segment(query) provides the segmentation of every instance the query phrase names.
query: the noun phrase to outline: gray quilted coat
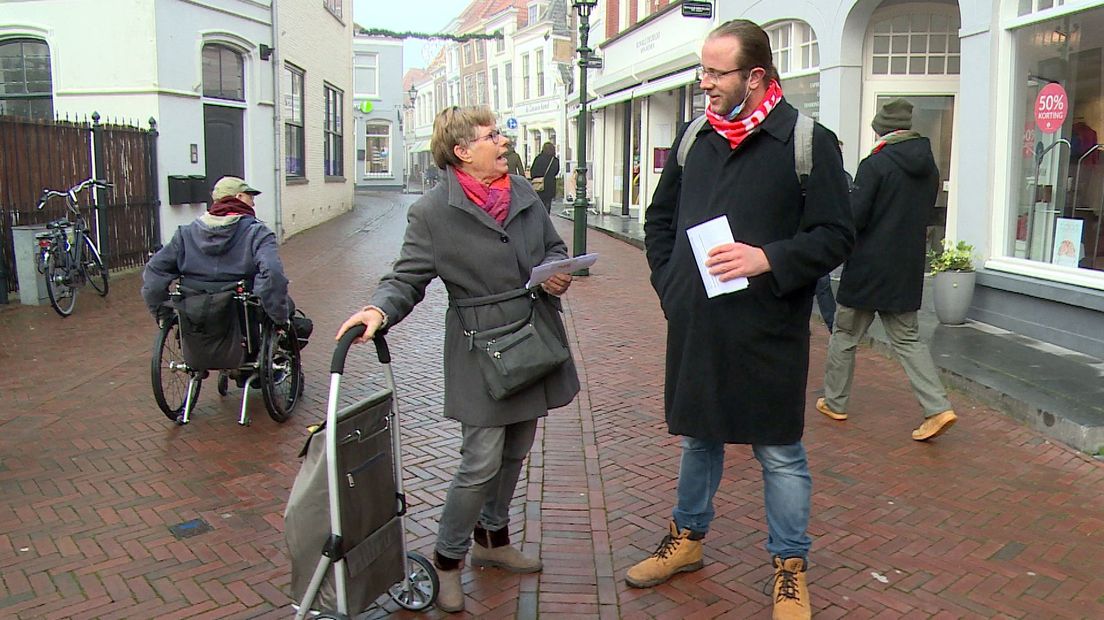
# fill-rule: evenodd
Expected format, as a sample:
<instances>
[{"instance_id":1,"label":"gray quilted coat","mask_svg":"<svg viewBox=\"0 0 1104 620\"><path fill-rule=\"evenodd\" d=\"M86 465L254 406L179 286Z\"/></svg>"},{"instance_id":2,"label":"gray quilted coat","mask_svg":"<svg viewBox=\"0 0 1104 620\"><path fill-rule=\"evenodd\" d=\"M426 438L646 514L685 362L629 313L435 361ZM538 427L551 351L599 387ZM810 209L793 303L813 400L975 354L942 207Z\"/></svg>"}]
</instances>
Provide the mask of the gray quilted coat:
<instances>
[{"instance_id":1,"label":"gray quilted coat","mask_svg":"<svg viewBox=\"0 0 1104 620\"><path fill-rule=\"evenodd\" d=\"M466 197L450 166L439 184L410 207L403 246L391 272L383 277L369 302L386 312L391 327L400 322L424 296L427 285L436 277L443 281L451 299L475 298L500 293L524 286L531 268L544 262L567 257L567 246L556 232L540 199L525 178L511 174L511 210L502 226ZM539 383L499 402L491 398L484 383L475 356L484 354L470 348L455 307L451 305L445 317L444 370L444 416L475 426L500 426L544 417L550 409L570 404L580 387L572 359ZM494 305L463 309L465 326L481 331L519 320L528 314L530 305L527 296ZM541 293L534 310L550 316L566 342L558 299Z\"/></svg>"}]
</instances>

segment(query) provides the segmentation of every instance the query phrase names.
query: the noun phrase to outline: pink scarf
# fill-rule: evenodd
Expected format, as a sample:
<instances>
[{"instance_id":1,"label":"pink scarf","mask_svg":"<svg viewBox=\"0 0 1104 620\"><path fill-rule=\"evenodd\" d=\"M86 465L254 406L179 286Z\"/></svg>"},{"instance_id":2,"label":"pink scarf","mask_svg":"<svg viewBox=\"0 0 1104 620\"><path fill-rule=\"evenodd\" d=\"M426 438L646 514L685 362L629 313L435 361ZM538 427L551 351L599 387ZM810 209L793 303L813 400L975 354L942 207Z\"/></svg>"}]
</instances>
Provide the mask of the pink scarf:
<instances>
[{"instance_id":1,"label":"pink scarf","mask_svg":"<svg viewBox=\"0 0 1104 620\"><path fill-rule=\"evenodd\" d=\"M707 107L705 113L710 124L716 131L727 139L732 149L737 148L765 119L782 98L782 91L777 81L771 80L766 95L763 100L750 116L740 120L730 121L718 115Z\"/></svg>"},{"instance_id":2,"label":"pink scarf","mask_svg":"<svg viewBox=\"0 0 1104 620\"><path fill-rule=\"evenodd\" d=\"M494 181L489 185L485 185L474 177L462 171L458 168L452 168L466 196L495 220L499 225L503 225L509 212L511 193L509 175L504 175Z\"/></svg>"}]
</instances>

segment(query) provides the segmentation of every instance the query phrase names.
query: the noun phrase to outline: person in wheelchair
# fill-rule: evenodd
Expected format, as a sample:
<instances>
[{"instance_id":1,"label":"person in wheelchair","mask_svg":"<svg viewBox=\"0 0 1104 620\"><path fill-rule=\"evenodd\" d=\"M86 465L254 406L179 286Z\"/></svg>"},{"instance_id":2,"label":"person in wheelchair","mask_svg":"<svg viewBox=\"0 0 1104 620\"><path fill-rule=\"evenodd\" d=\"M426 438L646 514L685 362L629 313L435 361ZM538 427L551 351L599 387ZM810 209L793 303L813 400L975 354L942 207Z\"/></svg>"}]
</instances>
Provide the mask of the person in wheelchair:
<instances>
[{"instance_id":1,"label":"person in wheelchair","mask_svg":"<svg viewBox=\"0 0 1104 620\"><path fill-rule=\"evenodd\" d=\"M173 305L168 303L171 283L178 280L185 299L192 294L212 294L233 289L238 281L243 281L247 290L257 297L264 312L275 325L283 328L293 321L301 349L313 328L309 319L295 315L294 304L288 294L288 282L280 258L275 234L257 218L254 209L255 196L261 194L239 177L227 176L218 180L212 191L213 200L206 213L187 225L179 227L173 238L148 261L143 274L142 296L150 311L160 323L175 312Z\"/></svg>"}]
</instances>

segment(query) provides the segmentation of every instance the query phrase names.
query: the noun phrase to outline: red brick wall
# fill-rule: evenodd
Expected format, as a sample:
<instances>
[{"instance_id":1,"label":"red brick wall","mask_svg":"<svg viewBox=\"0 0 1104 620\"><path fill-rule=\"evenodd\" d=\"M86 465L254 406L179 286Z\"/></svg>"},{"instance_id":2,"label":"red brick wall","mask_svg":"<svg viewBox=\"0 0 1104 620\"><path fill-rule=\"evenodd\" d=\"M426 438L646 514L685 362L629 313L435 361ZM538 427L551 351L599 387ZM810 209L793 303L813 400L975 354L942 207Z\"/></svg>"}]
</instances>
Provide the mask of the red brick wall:
<instances>
[{"instance_id":1,"label":"red brick wall","mask_svg":"<svg viewBox=\"0 0 1104 620\"><path fill-rule=\"evenodd\" d=\"M608 39L615 37L620 31L620 26L618 22L620 0L607 0L605 9L606 19L605 37Z\"/></svg>"},{"instance_id":2,"label":"red brick wall","mask_svg":"<svg viewBox=\"0 0 1104 620\"><path fill-rule=\"evenodd\" d=\"M639 4L636 0L625 0L629 2L629 12L628 21L629 23L625 25L626 28L630 27L638 22L639 18L638 12L638 8Z\"/></svg>"}]
</instances>

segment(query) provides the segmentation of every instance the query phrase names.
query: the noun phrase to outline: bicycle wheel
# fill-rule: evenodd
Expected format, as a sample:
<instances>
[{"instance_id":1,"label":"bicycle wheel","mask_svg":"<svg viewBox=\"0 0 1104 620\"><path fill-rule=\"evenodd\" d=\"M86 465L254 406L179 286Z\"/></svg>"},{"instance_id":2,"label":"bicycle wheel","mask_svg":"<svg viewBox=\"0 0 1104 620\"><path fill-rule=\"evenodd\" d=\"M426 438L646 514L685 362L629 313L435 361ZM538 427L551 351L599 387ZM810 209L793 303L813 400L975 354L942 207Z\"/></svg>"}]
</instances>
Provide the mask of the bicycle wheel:
<instances>
[{"instance_id":1,"label":"bicycle wheel","mask_svg":"<svg viewBox=\"0 0 1104 620\"><path fill-rule=\"evenodd\" d=\"M181 421L188 398L190 385L193 409L201 388L202 380L197 377L193 384L192 378L197 374L188 370L183 358L178 318L174 315L162 325L154 345L151 362L151 376L154 399L166 417L175 422Z\"/></svg>"},{"instance_id":2,"label":"bicycle wheel","mask_svg":"<svg viewBox=\"0 0 1104 620\"><path fill-rule=\"evenodd\" d=\"M101 297L105 297L108 293L108 273L103 264L100 256L95 246L89 237L85 236L84 241L85 245L84 264L85 273L88 280L94 289L98 292Z\"/></svg>"},{"instance_id":3,"label":"bicycle wheel","mask_svg":"<svg viewBox=\"0 0 1104 620\"><path fill-rule=\"evenodd\" d=\"M68 264L68 257L64 250L55 246L50 252L46 262L45 281L47 292L51 305L58 314L63 317L69 316L73 311L78 290L73 284L72 271Z\"/></svg>"},{"instance_id":4,"label":"bicycle wheel","mask_svg":"<svg viewBox=\"0 0 1104 620\"><path fill-rule=\"evenodd\" d=\"M277 422L283 422L288 419L298 402L301 392L302 372L298 341L295 335L294 327L290 326L283 332L270 325L265 330L262 345L260 363L260 380L263 398L269 415Z\"/></svg>"}]
</instances>

